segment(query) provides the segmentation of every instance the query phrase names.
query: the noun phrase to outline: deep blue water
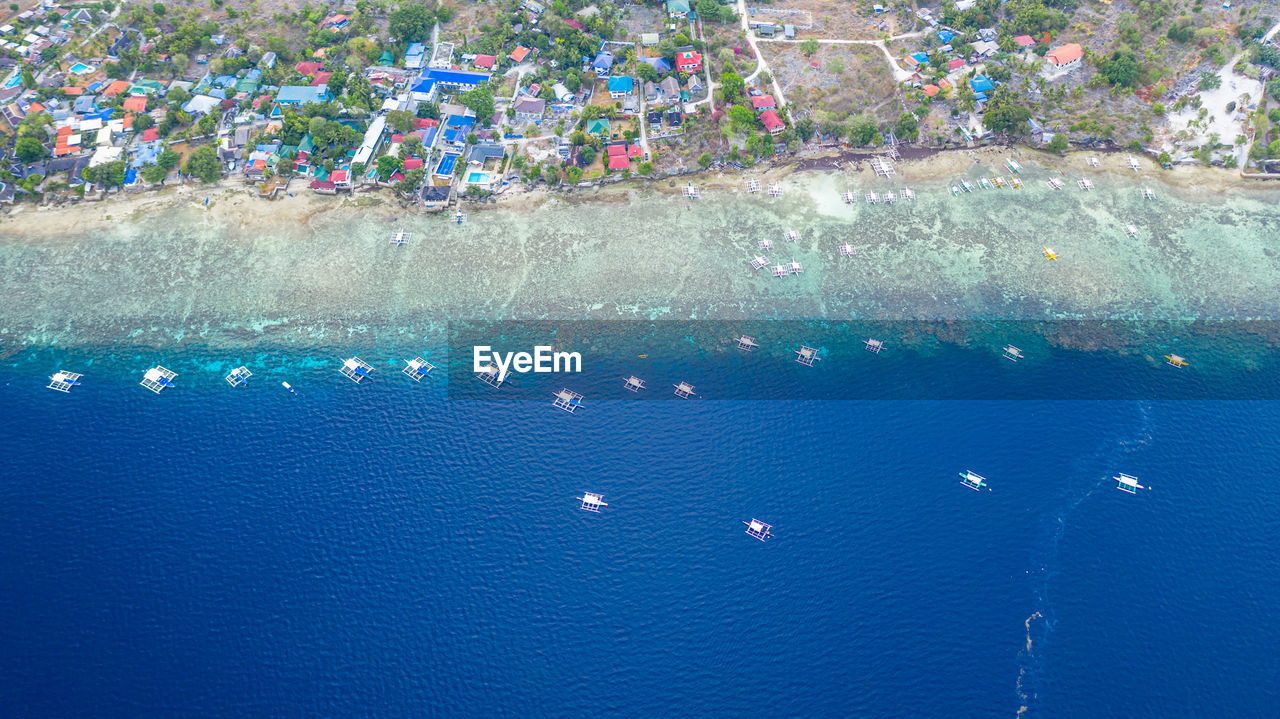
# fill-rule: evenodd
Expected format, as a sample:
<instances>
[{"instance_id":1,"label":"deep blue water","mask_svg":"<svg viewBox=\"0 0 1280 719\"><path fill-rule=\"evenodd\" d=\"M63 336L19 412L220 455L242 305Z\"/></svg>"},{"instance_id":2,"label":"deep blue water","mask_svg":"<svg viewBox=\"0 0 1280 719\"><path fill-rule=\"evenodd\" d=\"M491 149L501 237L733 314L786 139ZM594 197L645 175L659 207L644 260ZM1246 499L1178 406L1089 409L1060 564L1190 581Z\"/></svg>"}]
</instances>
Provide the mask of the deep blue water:
<instances>
[{"instance_id":1,"label":"deep blue water","mask_svg":"<svg viewBox=\"0 0 1280 719\"><path fill-rule=\"evenodd\" d=\"M608 716L1007 716L1074 717L1273 716L1280 696L1276 572L1280 549L1280 404L1271 402L1149 401L763 401L623 402L597 392L577 416L554 410L547 401L491 402L447 399L440 383L413 386L384 357L372 383L355 386L327 366L261 369L247 388L227 388L221 368L178 357L120 357L93 365L84 385L66 396L43 389L53 359L42 356L0 369L0 715L21 717ZM162 360L181 372L174 389L155 397L136 385L135 371ZM1119 470L1139 476L1153 490L1133 496L1116 491L1110 477ZM776 539L762 544L742 532L752 516L773 524ZM955 475L966 468L987 476L993 492L969 492ZM598 516L580 510L574 497L600 491L611 506ZM299 386L301 397L284 394L280 378Z\"/></svg>"}]
</instances>

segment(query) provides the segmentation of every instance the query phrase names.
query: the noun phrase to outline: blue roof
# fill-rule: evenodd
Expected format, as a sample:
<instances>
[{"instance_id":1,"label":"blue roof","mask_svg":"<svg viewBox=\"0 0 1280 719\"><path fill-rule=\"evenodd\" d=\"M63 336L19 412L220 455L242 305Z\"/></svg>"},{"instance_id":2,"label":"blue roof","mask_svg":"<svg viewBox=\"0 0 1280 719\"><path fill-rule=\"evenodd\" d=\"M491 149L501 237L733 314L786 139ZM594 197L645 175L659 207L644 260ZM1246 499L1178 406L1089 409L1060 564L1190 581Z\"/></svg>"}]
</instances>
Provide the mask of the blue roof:
<instances>
[{"instance_id":1,"label":"blue roof","mask_svg":"<svg viewBox=\"0 0 1280 719\"><path fill-rule=\"evenodd\" d=\"M103 87L104 83L100 81L96 81L86 86L86 91L91 93L96 92Z\"/></svg>"},{"instance_id":2,"label":"blue roof","mask_svg":"<svg viewBox=\"0 0 1280 719\"><path fill-rule=\"evenodd\" d=\"M422 146L429 148L433 146L438 132L438 127L430 127L424 133Z\"/></svg>"},{"instance_id":3,"label":"blue roof","mask_svg":"<svg viewBox=\"0 0 1280 719\"><path fill-rule=\"evenodd\" d=\"M950 43L954 37L954 33L949 30L942 30L937 33L939 41L943 43Z\"/></svg>"},{"instance_id":4,"label":"blue roof","mask_svg":"<svg viewBox=\"0 0 1280 719\"><path fill-rule=\"evenodd\" d=\"M457 115L451 115L446 122L446 125L452 127L472 127L475 122L475 118L473 117Z\"/></svg>"},{"instance_id":5,"label":"blue roof","mask_svg":"<svg viewBox=\"0 0 1280 719\"><path fill-rule=\"evenodd\" d=\"M663 57L657 57L653 58L644 58L644 62L654 67L660 74L664 74L670 72L671 68L670 64Z\"/></svg>"},{"instance_id":6,"label":"blue roof","mask_svg":"<svg viewBox=\"0 0 1280 719\"><path fill-rule=\"evenodd\" d=\"M276 98L276 103L289 103L306 104L312 102L324 102L330 98L326 85L318 86L282 86Z\"/></svg>"},{"instance_id":7,"label":"blue roof","mask_svg":"<svg viewBox=\"0 0 1280 719\"><path fill-rule=\"evenodd\" d=\"M413 93L428 93L437 84L443 84L473 86L486 82L490 79L490 74L485 72L443 69L439 68L425 68L411 89Z\"/></svg>"},{"instance_id":8,"label":"blue roof","mask_svg":"<svg viewBox=\"0 0 1280 719\"><path fill-rule=\"evenodd\" d=\"M633 88L633 79L628 76L610 76L608 83L608 88L610 92L631 92Z\"/></svg>"},{"instance_id":9,"label":"blue roof","mask_svg":"<svg viewBox=\"0 0 1280 719\"><path fill-rule=\"evenodd\" d=\"M125 175L125 184L132 184L136 181L137 175L137 171L131 168L127 168Z\"/></svg>"},{"instance_id":10,"label":"blue roof","mask_svg":"<svg viewBox=\"0 0 1280 719\"><path fill-rule=\"evenodd\" d=\"M435 174L441 176L451 176L453 173L459 155L445 155L438 165Z\"/></svg>"},{"instance_id":11,"label":"blue roof","mask_svg":"<svg viewBox=\"0 0 1280 719\"><path fill-rule=\"evenodd\" d=\"M441 139L446 142L464 142L467 132L462 128L453 127L451 128L446 128L441 135Z\"/></svg>"},{"instance_id":12,"label":"blue roof","mask_svg":"<svg viewBox=\"0 0 1280 719\"><path fill-rule=\"evenodd\" d=\"M227 88L235 86L237 79L230 75L219 75L214 81L215 84L220 85Z\"/></svg>"},{"instance_id":13,"label":"blue roof","mask_svg":"<svg viewBox=\"0 0 1280 719\"><path fill-rule=\"evenodd\" d=\"M245 73L244 78L255 81L259 81L262 75L261 71L255 68L251 69Z\"/></svg>"},{"instance_id":14,"label":"blue roof","mask_svg":"<svg viewBox=\"0 0 1280 719\"><path fill-rule=\"evenodd\" d=\"M911 55L911 57L921 64L927 64L929 61L928 55L923 52L918 52Z\"/></svg>"},{"instance_id":15,"label":"blue roof","mask_svg":"<svg viewBox=\"0 0 1280 719\"><path fill-rule=\"evenodd\" d=\"M994 90L994 84L984 75L978 75L969 81L973 92L988 92Z\"/></svg>"}]
</instances>

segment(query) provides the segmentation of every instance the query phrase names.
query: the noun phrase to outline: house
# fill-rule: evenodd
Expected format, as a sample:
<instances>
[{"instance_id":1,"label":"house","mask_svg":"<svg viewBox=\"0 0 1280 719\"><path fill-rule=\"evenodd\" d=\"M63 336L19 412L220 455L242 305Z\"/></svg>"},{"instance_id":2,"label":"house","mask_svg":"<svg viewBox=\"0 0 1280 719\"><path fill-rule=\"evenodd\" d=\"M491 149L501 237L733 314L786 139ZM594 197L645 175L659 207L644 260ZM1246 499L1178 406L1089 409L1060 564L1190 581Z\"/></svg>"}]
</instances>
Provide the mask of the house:
<instances>
[{"instance_id":1,"label":"house","mask_svg":"<svg viewBox=\"0 0 1280 719\"><path fill-rule=\"evenodd\" d=\"M657 71L659 75L664 75L670 73L671 67L665 58L661 57L654 57L652 58L643 58L642 62L651 66Z\"/></svg>"},{"instance_id":2,"label":"house","mask_svg":"<svg viewBox=\"0 0 1280 719\"><path fill-rule=\"evenodd\" d=\"M990 93L994 91L995 87L991 80L984 75L976 75L970 82L971 89L976 93Z\"/></svg>"},{"instance_id":3,"label":"house","mask_svg":"<svg viewBox=\"0 0 1280 719\"><path fill-rule=\"evenodd\" d=\"M510 52L510 59L515 63L519 63L524 62L531 52L531 48L519 44L511 54Z\"/></svg>"},{"instance_id":4,"label":"house","mask_svg":"<svg viewBox=\"0 0 1280 719\"><path fill-rule=\"evenodd\" d=\"M70 14L69 18L70 20L79 24L91 24L93 21L92 13L86 8L82 8Z\"/></svg>"},{"instance_id":5,"label":"house","mask_svg":"<svg viewBox=\"0 0 1280 719\"><path fill-rule=\"evenodd\" d=\"M82 95L75 99L72 108L72 113L80 114L92 112L95 106L96 96L92 95ZM145 107L145 98L138 98L142 100L143 109ZM125 101L127 103L136 98L130 98ZM126 110L131 109L126 106Z\"/></svg>"},{"instance_id":6,"label":"house","mask_svg":"<svg viewBox=\"0 0 1280 719\"><path fill-rule=\"evenodd\" d=\"M642 46L650 47L658 45L660 42L660 35L657 33L641 33L641 40Z\"/></svg>"},{"instance_id":7,"label":"house","mask_svg":"<svg viewBox=\"0 0 1280 719\"><path fill-rule=\"evenodd\" d=\"M689 0L666 0L666 8L668 16L672 18L685 18L689 15L691 8Z\"/></svg>"},{"instance_id":8,"label":"house","mask_svg":"<svg viewBox=\"0 0 1280 719\"><path fill-rule=\"evenodd\" d=\"M948 72L953 71L963 67L968 63L962 58L952 58L948 63Z\"/></svg>"},{"instance_id":9,"label":"house","mask_svg":"<svg viewBox=\"0 0 1280 719\"><path fill-rule=\"evenodd\" d=\"M260 59L258 65L264 69L269 69L273 68L277 61L277 53L268 51L264 53Z\"/></svg>"},{"instance_id":10,"label":"house","mask_svg":"<svg viewBox=\"0 0 1280 719\"><path fill-rule=\"evenodd\" d=\"M996 42L982 41L972 43L973 50L975 54L981 57L990 57L994 55L999 51L999 47Z\"/></svg>"},{"instance_id":11,"label":"house","mask_svg":"<svg viewBox=\"0 0 1280 719\"><path fill-rule=\"evenodd\" d=\"M691 50L677 52L676 61L676 66L678 70L689 73L698 71L701 67L702 59L701 55L695 51Z\"/></svg>"},{"instance_id":12,"label":"house","mask_svg":"<svg viewBox=\"0 0 1280 719\"><path fill-rule=\"evenodd\" d=\"M1083 57L1083 48L1077 43L1070 43L1058 48L1052 49L1045 56L1051 64L1060 69L1070 68L1079 65Z\"/></svg>"},{"instance_id":13,"label":"house","mask_svg":"<svg viewBox=\"0 0 1280 719\"><path fill-rule=\"evenodd\" d=\"M778 135L785 129L786 125L777 114L775 110L766 110L759 116L766 130L772 135Z\"/></svg>"},{"instance_id":14,"label":"house","mask_svg":"<svg viewBox=\"0 0 1280 719\"><path fill-rule=\"evenodd\" d=\"M336 14L322 20L321 27L329 29L334 32L339 32L348 25L349 17L344 14Z\"/></svg>"},{"instance_id":15,"label":"house","mask_svg":"<svg viewBox=\"0 0 1280 719\"><path fill-rule=\"evenodd\" d=\"M608 82L608 86L609 94L611 99L619 99L624 98L632 93L634 84L632 78L628 76L610 76Z\"/></svg>"},{"instance_id":16,"label":"house","mask_svg":"<svg viewBox=\"0 0 1280 719\"><path fill-rule=\"evenodd\" d=\"M545 112L546 101L540 98L522 97L513 104L513 108L515 112L515 118L517 122L527 124L541 121Z\"/></svg>"},{"instance_id":17,"label":"house","mask_svg":"<svg viewBox=\"0 0 1280 719\"><path fill-rule=\"evenodd\" d=\"M929 58L927 54L923 52L917 52L910 55L909 58L915 62L920 65L927 65L929 62Z\"/></svg>"},{"instance_id":18,"label":"house","mask_svg":"<svg viewBox=\"0 0 1280 719\"><path fill-rule=\"evenodd\" d=\"M613 54L607 50L602 50L597 54L592 63L592 66L597 75L607 75L611 70L614 60Z\"/></svg>"},{"instance_id":19,"label":"house","mask_svg":"<svg viewBox=\"0 0 1280 719\"><path fill-rule=\"evenodd\" d=\"M606 147L607 155L607 167L611 170L625 170L630 168L630 160L625 142L611 143Z\"/></svg>"},{"instance_id":20,"label":"house","mask_svg":"<svg viewBox=\"0 0 1280 719\"><path fill-rule=\"evenodd\" d=\"M444 209L448 204L452 189L451 185L436 186L428 185L422 189L421 197L425 208L429 211Z\"/></svg>"},{"instance_id":21,"label":"house","mask_svg":"<svg viewBox=\"0 0 1280 719\"><path fill-rule=\"evenodd\" d=\"M464 91L472 89L483 83L488 82L491 76L488 72L445 69L443 68L427 67L411 87L411 91L416 94L426 96L414 98L430 100L434 99L437 88L444 88Z\"/></svg>"},{"instance_id":22,"label":"house","mask_svg":"<svg viewBox=\"0 0 1280 719\"><path fill-rule=\"evenodd\" d=\"M353 163L358 163L368 166L382 142L385 132L386 121L385 116L377 116L369 125L361 144L357 149L352 159Z\"/></svg>"},{"instance_id":23,"label":"house","mask_svg":"<svg viewBox=\"0 0 1280 719\"><path fill-rule=\"evenodd\" d=\"M939 93L940 89L938 86L931 84L925 84L922 89L925 96L930 98L935 97Z\"/></svg>"},{"instance_id":24,"label":"house","mask_svg":"<svg viewBox=\"0 0 1280 719\"><path fill-rule=\"evenodd\" d=\"M332 97L325 84L318 86L284 86L280 88L275 101L277 105L290 105L299 106L314 103L321 103L330 101Z\"/></svg>"},{"instance_id":25,"label":"house","mask_svg":"<svg viewBox=\"0 0 1280 719\"><path fill-rule=\"evenodd\" d=\"M328 71L318 71L315 75L310 84L312 87L326 85L327 84L333 73Z\"/></svg>"},{"instance_id":26,"label":"house","mask_svg":"<svg viewBox=\"0 0 1280 719\"><path fill-rule=\"evenodd\" d=\"M503 146L497 143L480 143L473 146L466 161L471 164L483 165L490 160L501 160L505 154Z\"/></svg>"},{"instance_id":27,"label":"house","mask_svg":"<svg viewBox=\"0 0 1280 719\"><path fill-rule=\"evenodd\" d=\"M668 76L658 83L658 88L661 95L669 102L678 102L680 99L680 89L678 80L674 77Z\"/></svg>"},{"instance_id":28,"label":"house","mask_svg":"<svg viewBox=\"0 0 1280 719\"><path fill-rule=\"evenodd\" d=\"M1028 35L1020 35L1012 38L1013 42L1018 46L1022 48L1028 48L1034 45L1035 43L1034 39Z\"/></svg>"},{"instance_id":29,"label":"house","mask_svg":"<svg viewBox=\"0 0 1280 719\"><path fill-rule=\"evenodd\" d=\"M962 12L971 8L976 4L977 0L955 0L954 5L956 10Z\"/></svg>"},{"instance_id":30,"label":"house","mask_svg":"<svg viewBox=\"0 0 1280 719\"><path fill-rule=\"evenodd\" d=\"M604 117L598 117L588 121L585 127L585 133L589 135L599 135L606 136L610 134L611 126L609 119Z\"/></svg>"},{"instance_id":31,"label":"house","mask_svg":"<svg viewBox=\"0 0 1280 719\"><path fill-rule=\"evenodd\" d=\"M405 56L405 67L408 69L421 69L426 61L426 53L425 44L418 42L413 42L408 45Z\"/></svg>"},{"instance_id":32,"label":"house","mask_svg":"<svg viewBox=\"0 0 1280 719\"><path fill-rule=\"evenodd\" d=\"M980 40L985 41L992 42L996 41L998 36L995 28L983 28L978 30L977 35Z\"/></svg>"},{"instance_id":33,"label":"house","mask_svg":"<svg viewBox=\"0 0 1280 719\"><path fill-rule=\"evenodd\" d=\"M351 175L349 169L337 169L329 174L328 181L332 183L338 189L349 189L351 186Z\"/></svg>"},{"instance_id":34,"label":"house","mask_svg":"<svg viewBox=\"0 0 1280 719\"><path fill-rule=\"evenodd\" d=\"M771 94L760 94L751 96L752 108L759 111L776 108L774 99Z\"/></svg>"},{"instance_id":35,"label":"house","mask_svg":"<svg viewBox=\"0 0 1280 719\"><path fill-rule=\"evenodd\" d=\"M300 74L304 76L310 76L317 72L323 68L323 62L317 62L299 61L295 66L295 70Z\"/></svg>"},{"instance_id":36,"label":"house","mask_svg":"<svg viewBox=\"0 0 1280 719\"><path fill-rule=\"evenodd\" d=\"M492 55L481 54L476 56L472 64L476 69L492 70L495 65L497 60L496 56Z\"/></svg>"},{"instance_id":37,"label":"house","mask_svg":"<svg viewBox=\"0 0 1280 719\"><path fill-rule=\"evenodd\" d=\"M703 82L696 73L689 76L686 88L690 95L699 95L706 91Z\"/></svg>"},{"instance_id":38,"label":"house","mask_svg":"<svg viewBox=\"0 0 1280 719\"><path fill-rule=\"evenodd\" d=\"M566 86L561 83L556 83L552 86L552 90L558 102L567 102L572 99L573 94Z\"/></svg>"},{"instance_id":39,"label":"house","mask_svg":"<svg viewBox=\"0 0 1280 719\"><path fill-rule=\"evenodd\" d=\"M661 95L661 91L658 86L658 84L650 81L647 81L643 84L645 97L647 102L652 103L658 102Z\"/></svg>"}]
</instances>

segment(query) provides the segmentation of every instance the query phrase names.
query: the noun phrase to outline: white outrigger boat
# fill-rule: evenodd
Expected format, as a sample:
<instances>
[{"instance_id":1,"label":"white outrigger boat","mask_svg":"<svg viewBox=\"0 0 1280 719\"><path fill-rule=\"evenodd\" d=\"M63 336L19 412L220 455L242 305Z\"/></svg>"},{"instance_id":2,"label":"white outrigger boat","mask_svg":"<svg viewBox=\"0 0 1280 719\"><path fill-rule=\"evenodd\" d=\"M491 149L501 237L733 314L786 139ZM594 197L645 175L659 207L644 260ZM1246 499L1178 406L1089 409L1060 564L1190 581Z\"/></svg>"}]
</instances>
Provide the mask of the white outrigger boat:
<instances>
[{"instance_id":1,"label":"white outrigger boat","mask_svg":"<svg viewBox=\"0 0 1280 719\"><path fill-rule=\"evenodd\" d=\"M987 484L985 478L970 471L966 470L967 471L959 473L963 485L973 490L978 491L985 488L990 492L990 488Z\"/></svg>"},{"instance_id":2,"label":"white outrigger boat","mask_svg":"<svg viewBox=\"0 0 1280 719\"><path fill-rule=\"evenodd\" d=\"M1124 473L1120 473L1113 478L1118 482L1117 489L1132 494L1136 494L1138 489L1150 489L1150 487L1141 485L1136 477Z\"/></svg>"}]
</instances>

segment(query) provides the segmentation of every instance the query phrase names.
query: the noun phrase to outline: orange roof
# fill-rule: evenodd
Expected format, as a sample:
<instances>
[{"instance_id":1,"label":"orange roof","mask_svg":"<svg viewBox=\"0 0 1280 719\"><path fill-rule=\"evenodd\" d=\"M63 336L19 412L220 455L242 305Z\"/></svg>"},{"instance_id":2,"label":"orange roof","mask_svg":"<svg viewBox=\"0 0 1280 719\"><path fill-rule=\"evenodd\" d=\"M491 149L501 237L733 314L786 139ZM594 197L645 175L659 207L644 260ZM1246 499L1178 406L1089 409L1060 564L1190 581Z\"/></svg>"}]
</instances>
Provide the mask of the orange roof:
<instances>
[{"instance_id":1,"label":"orange roof","mask_svg":"<svg viewBox=\"0 0 1280 719\"><path fill-rule=\"evenodd\" d=\"M123 105L123 109L127 111L140 112L145 112L146 108L147 100L146 96L131 96L124 101Z\"/></svg>"},{"instance_id":2,"label":"orange roof","mask_svg":"<svg viewBox=\"0 0 1280 719\"><path fill-rule=\"evenodd\" d=\"M940 90L948 89L952 86L948 80L944 78L939 84Z\"/></svg>"},{"instance_id":3,"label":"orange roof","mask_svg":"<svg viewBox=\"0 0 1280 719\"><path fill-rule=\"evenodd\" d=\"M62 126L57 129L56 133L59 138L63 138L68 137L73 133L73 129L69 126Z\"/></svg>"},{"instance_id":4,"label":"orange roof","mask_svg":"<svg viewBox=\"0 0 1280 719\"><path fill-rule=\"evenodd\" d=\"M530 51L531 49L522 45L518 45L514 51L510 54L510 58L517 63L523 61Z\"/></svg>"},{"instance_id":5,"label":"orange roof","mask_svg":"<svg viewBox=\"0 0 1280 719\"><path fill-rule=\"evenodd\" d=\"M1070 43L1061 47L1050 50L1046 56L1055 66L1061 66L1079 60L1083 55L1083 48L1077 43Z\"/></svg>"},{"instance_id":6,"label":"orange roof","mask_svg":"<svg viewBox=\"0 0 1280 719\"><path fill-rule=\"evenodd\" d=\"M933 97L937 95L940 90L938 86L932 84L928 84L923 87L924 94L928 97Z\"/></svg>"},{"instance_id":7,"label":"orange roof","mask_svg":"<svg viewBox=\"0 0 1280 719\"><path fill-rule=\"evenodd\" d=\"M106 97L110 97L127 91L130 85L127 81L121 80L115 80L101 93Z\"/></svg>"},{"instance_id":8,"label":"orange roof","mask_svg":"<svg viewBox=\"0 0 1280 719\"><path fill-rule=\"evenodd\" d=\"M27 111L27 115L31 115L39 113L44 111L45 107L41 103L37 102L32 102L29 106Z\"/></svg>"},{"instance_id":9,"label":"orange roof","mask_svg":"<svg viewBox=\"0 0 1280 719\"><path fill-rule=\"evenodd\" d=\"M123 128L127 130L132 129L133 119L134 121L134 115L131 113L126 113L123 120Z\"/></svg>"},{"instance_id":10,"label":"orange roof","mask_svg":"<svg viewBox=\"0 0 1280 719\"><path fill-rule=\"evenodd\" d=\"M66 86L60 89L66 94L73 96L77 96L83 94L83 88L76 86Z\"/></svg>"}]
</instances>

